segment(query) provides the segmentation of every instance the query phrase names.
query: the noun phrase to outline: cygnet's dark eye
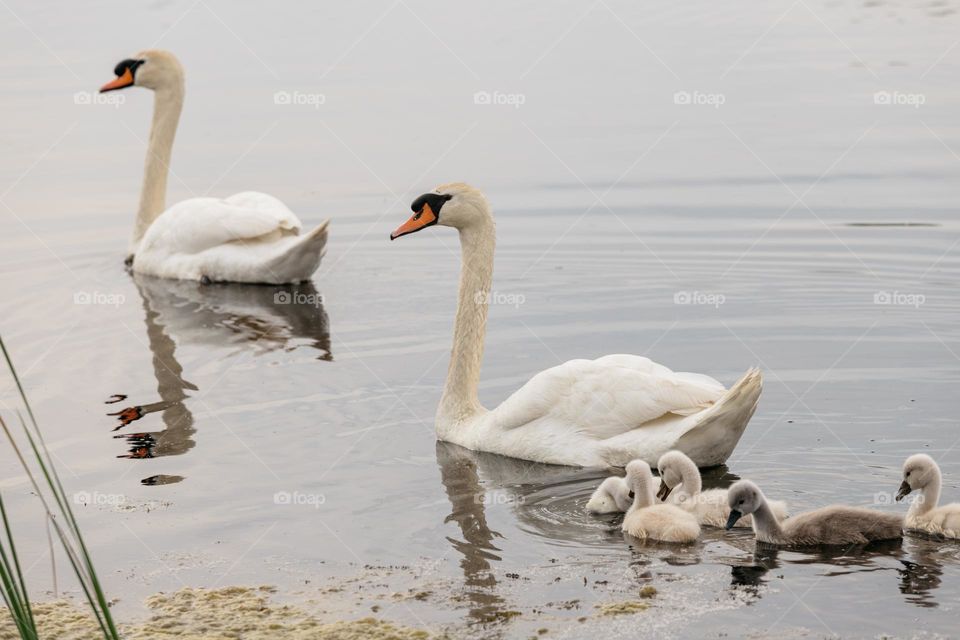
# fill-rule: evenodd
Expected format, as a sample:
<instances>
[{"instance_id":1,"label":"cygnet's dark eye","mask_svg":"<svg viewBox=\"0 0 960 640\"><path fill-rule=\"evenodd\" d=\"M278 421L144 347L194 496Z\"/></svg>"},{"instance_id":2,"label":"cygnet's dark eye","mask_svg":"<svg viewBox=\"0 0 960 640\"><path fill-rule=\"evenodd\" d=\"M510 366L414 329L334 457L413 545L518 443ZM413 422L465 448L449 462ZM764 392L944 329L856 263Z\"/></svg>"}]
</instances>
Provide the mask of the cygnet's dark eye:
<instances>
[{"instance_id":1,"label":"cygnet's dark eye","mask_svg":"<svg viewBox=\"0 0 960 640\"><path fill-rule=\"evenodd\" d=\"M636 498L635 497L635 493L634 491L630 491L628 495L630 499Z\"/></svg>"},{"instance_id":2,"label":"cygnet's dark eye","mask_svg":"<svg viewBox=\"0 0 960 640\"><path fill-rule=\"evenodd\" d=\"M907 471L905 475L907 476L905 477L909 477L911 472L909 471Z\"/></svg>"}]
</instances>

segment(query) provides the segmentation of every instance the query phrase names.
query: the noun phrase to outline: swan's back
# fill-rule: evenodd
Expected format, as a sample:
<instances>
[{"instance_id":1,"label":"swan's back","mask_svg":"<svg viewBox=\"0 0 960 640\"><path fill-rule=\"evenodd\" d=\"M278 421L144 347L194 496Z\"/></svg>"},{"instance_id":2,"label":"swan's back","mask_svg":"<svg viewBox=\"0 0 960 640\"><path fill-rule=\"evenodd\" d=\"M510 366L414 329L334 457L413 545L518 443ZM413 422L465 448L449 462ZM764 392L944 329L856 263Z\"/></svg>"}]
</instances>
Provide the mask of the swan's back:
<instances>
[{"instance_id":1,"label":"swan's back","mask_svg":"<svg viewBox=\"0 0 960 640\"><path fill-rule=\"evenodd\" d=\"M934 521L939 528L941 535L953 538L960 538L960 503L951 503L934 510Z\"/></svg>"},{"instance_id":2,"label":"swan's back","mask_svg":"<svg viewBox=\"0 0 960 640\"><path fill-rule=\"evenodd\" d=\"M950 538L960 538L960 503L950 503L936 508L924 514L916 516L908 515L906 522L907 528Z\"/></svg>"},{"instance_id":3,"label":"swan's back","mask_svg":"<svg viewBox=\"0 0 960 640\"><path fill-rule=\"evenodd\" d=\"M804 546L843 544L864 544L874 541L902 538L903 517L898 514L881 512L864 508L835 505L796 515L781 522L783 537L781 542L789 545Z\"/></svg>"},{"instance_id":4,"label":"swan's back","mask_svg":"<svg viewBox=\"0 0 960 640\"><path fill-rule=\"evenodd\" d=\"M637 538L654 540L664 542L686 543L695 541L700 536L700 527L693 515L674 505L664 503L660 503L647 507L628 511L623 521L622 530L627 533Z\"/></svg>"},{"instance_id":5,"label":"swan's back","mask_svg":"<svg viewBox=\"0 0 960 640\"><path fill-rule=\"evenodd\" d=\"M491 412L499 428L509 430L533 424L540 420L548 420L554 430L566 428L599 440L621 435L669 413L686 415L703 410L721 398L725 391L723 385L709 376L673 371L644 357L624 354L613 354L594 360L577 359L571 360L538 373Z\"/></svg>"},{"instance_id":6,"label":"swan's back","mask_svg":"<svg viewBox=\"0 0 960 640\"><path fill-rule=\"evenodd\" d=\"M326 222L306 234L301 234L301 222L282 202L266 194L255 192L243 192L224 199L204 197L185 200L170 207L151 224L136 251L133 268L136 272L167 278L194 280L204 277L217 281L272 283L298 282L309 278L319 265L326 242Z\"/></svg>"},{"instance_id":7,"label":"swan's back","mask_svg":"<svg viewBox=\"0 0 960 640\"><path fill-rule=\"evenodd\" d=\"M260 238L269 238L274 234L297 235L302 226L299 220L283 203L269 195L255 192L243 192L223 199L210 197L191 198L174 204L157 218L144 235L139 251L163 251L169 254L195 254L227 243L241 241L254 241Z\"/></svg>"}]
</instances>

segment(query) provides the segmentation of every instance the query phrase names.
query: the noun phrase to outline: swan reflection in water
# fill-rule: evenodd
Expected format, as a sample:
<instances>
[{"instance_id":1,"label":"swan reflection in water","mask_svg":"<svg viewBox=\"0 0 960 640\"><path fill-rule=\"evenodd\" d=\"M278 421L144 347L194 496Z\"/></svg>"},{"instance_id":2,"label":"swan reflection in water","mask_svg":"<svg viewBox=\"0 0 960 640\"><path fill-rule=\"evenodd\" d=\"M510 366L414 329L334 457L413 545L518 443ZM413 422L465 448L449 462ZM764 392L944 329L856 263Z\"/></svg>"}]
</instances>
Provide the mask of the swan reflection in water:
<instances>
[{"instance_id":1,"label":"swan reflection in water","mask_svg":"<svg viewBox=\"0 0 960 640\"><path fill-rule=\"evenodd\" d=\"M135 275L134 280L143 302L147 336L160 400L149 403L129 406L106 414L119 420L113 431L118 431L153 413L160 413L164 430L117 434L113 437L127 441L128 452L118 458L143 459L184 454L194 447L194 417L187 403L189 392L199 391L198 387L187 379L176 354L177 345L196 344L222 348L234 346L238 352L250 350L257 354L308 348L319 351L318 360L332 361L328 320L322 304L322 297L311 282L292 285L203 284ZM179 481L183 477L156 475L142 480L143 485L166 484ZM116 394L107 400L107 404L116 404L128 398L122 394Z\"/></svg>"},{"instance_id":2,"label":"swan reflection in water","mask_svg":"<svg viewBox=\"0 0 960 640\"><path fill-rule=\"evenodd\" d=\"M934 608L940 606L933 594L941 586L944 562L957 562L960 558L960 552L952 545L945 546L938 540L918 537L909 539L910 548L909 558L899 558L902 568L898 570L900 581L899 588L907 602L923 608Z\"/></svg>"},{"instance_id":3,"label":"swan reflection in water","mask_svg":"<svg viewBox=\"0 0 960 640\"><path fill-rule=\"evenodd\" d=\"M441 479L451 510L444 522L456 522L460 537L446 537L454 551L459 554L464 587L462 596L469 606L468 616L472 625L488 625L504 621L517 613L518 605L509 603L506 596L511 590L499 587L495 565L503 559L498 542L503 536L488 525L486 505L507 505L516 518L519 529L558 548L558 553L568 565L570 552L580 553L586 546L595 552L581 561L584 569L590 571L595 564L597 554L609 555L611 562L630 563L633 581L638 585L647 583L650 577L641 566L655 556L671 564L690 564L699 562L699 550L696 546L686 549L637 547L629 552L624 533L620 531L620 516L596 517L586 513L584 506L591 490L606 474L602 471L536 463L483 452L475 452L454 444L437 441L436 450ZM571 588L571 600L580 596L579 581L576 589Z\"/></svg>"},{"instance_id":4,"label":"swan reflection in water","mask_svg":"<svg viewBox=\"0 0 960 640\"><path fill-rule=\"evenodd\" d=\"M828 546L797 550L788 550L764 543L754 543L751 536L747 545L753 545L752 552L744 564L731 564L732 586L739 587L756 588L764 584L766 573L779 568L784 564L805 565L823 564L832 567L820 575L827 578L857 573L887 572L894 570L898 577L898 589L907 602L919 607L928 608L939 607L933 593L941 586L944 556L943 549L936 541L908 536L902 540L884 540L856 546ZM890 559L896 563L891 567Z\"/></svg>"},{"instance_id":5,"label":"swan reflection in water","mask_svg":"<svg viewBox=\"0 0 960 640\"><path fill-rule=\"evenodd\" d=\"M451 513L446 517L445 522L456 522L463 539L446 538L456 552L461 553L460 567L464 576L464 596L469 602L469 618L473 624L491 624L503 619L507 608L502 597L495 593L497 581L490 563L500 561L499 550L493 541L503 536L489 528L486 520L485 507L486 491L480 480L476 460L462 452L468 451L457 446L437 441L437 457L443 486L451 506Z\"/></svg>"}]
</instances>

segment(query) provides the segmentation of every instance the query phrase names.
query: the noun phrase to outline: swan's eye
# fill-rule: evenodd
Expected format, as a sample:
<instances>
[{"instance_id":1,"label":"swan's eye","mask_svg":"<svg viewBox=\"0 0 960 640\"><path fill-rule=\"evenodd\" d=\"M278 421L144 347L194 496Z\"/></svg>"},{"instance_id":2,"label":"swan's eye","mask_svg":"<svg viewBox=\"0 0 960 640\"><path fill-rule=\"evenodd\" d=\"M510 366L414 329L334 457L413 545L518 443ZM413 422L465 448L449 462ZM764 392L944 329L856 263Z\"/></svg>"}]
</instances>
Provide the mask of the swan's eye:
<instances>
[{"instance_id":1,"label":"swan's eye","mask_svg":"<svg viewBox=\"0 0 960 640\"><path fill-rule=\"evenodd\" d=\"M413 220L418 220L422 217L423 213L423 210L420 211L413 216Z\"/></svg>"}]
</instances>

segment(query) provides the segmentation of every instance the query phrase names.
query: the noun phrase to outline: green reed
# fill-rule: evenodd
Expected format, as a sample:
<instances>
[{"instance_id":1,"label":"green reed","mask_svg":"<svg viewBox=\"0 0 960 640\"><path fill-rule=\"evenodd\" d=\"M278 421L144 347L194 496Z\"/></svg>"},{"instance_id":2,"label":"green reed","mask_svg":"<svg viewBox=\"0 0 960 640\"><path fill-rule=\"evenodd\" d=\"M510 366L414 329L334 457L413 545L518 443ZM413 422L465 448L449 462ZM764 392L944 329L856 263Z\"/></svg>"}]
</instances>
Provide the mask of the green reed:
<instances>
[{"instance_id":1,"label":"green reed","mask_svg":"<svg viewBox=\"0 0 960 640\"><path fill-rule=\"evenodd\" d=\"M0 425L33 487L61 544L103 635L107 640L116 640L120 638L109 610L109 606L70 504L14 365L1 336L0 347L30 421L25 421L18 410L17 414L29 446L28 457L32 454L38 474L25 457L4 419L0 415ZM12 529L0 496L0 511L5 538L0 538L0 592L22 639L38 640L36 625L28 594L27 587L16 552Z\"/></svg>"}]
</instances>

